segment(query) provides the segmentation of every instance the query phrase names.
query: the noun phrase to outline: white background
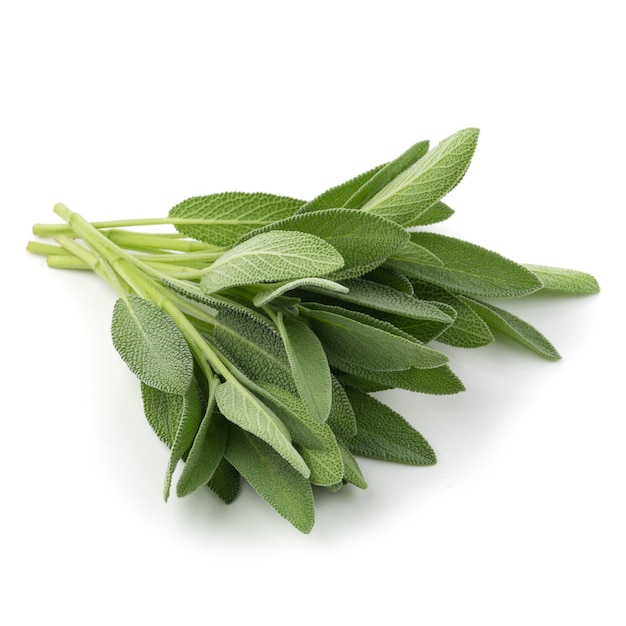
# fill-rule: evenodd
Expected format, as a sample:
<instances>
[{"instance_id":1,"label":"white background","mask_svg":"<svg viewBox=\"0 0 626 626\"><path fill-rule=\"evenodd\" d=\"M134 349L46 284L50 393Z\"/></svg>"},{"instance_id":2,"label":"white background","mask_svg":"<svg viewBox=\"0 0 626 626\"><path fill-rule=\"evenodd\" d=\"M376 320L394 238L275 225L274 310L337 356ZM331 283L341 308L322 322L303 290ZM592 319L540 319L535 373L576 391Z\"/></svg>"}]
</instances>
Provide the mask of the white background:
<instances>
[{"instance_id":1,"label":"white background","mask_svg":"<svg viewBox=\"0 0 626 626\"><path fill-rule=\"evenodd\" d=\"M624 624L625 574L623 336L623 240L621 222L625 206L624 42L617 1L438 2L61 2L3 2L0 11L0 201L3 225L3 378L0 621L5 624L154 624L271 622L277 624L363 622L450 624ZM24 252L32 223L56 221L51 207L60 200L89 219L165 216L170 207L188 196L231 190L263 191L306 198L396 155L418 140L438 141L468 125L482 128L478 150L466 179L447 197L457 215L432 230L471 240L520 261L577 268L596 274L603 291L598 297L529 298L509 306L543 331L565 358L549 363L506 341L479 351L448 351L468 391L446 399L392 391L383 396L427 437L439 455L436 467L418 468L363 461L370 489L318 494L316 526L308 537L297 532L249 489L229 508L207 492L164 504L160 495L167 453L144 421L138 385L110 345L109 326L114 293L92 275L48 270L43 259Z\"/></svg>"}]
</instances>

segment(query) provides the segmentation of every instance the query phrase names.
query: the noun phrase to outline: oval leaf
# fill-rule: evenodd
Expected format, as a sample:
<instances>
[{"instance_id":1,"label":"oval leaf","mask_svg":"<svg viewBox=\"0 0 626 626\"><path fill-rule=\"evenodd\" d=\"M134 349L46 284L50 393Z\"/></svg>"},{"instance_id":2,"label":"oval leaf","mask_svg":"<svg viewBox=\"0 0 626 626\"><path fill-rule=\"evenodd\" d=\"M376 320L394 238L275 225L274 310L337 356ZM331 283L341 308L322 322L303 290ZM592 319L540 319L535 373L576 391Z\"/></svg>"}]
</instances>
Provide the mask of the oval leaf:
<instances>
[{"instance_id":1,"label":"oval leaf","mask_svg":"<svg viewBox=\"0 0 626 626\"><path fill-rule=\"evenodd\" d=\"M171 316L143 298L131 295L117 300L114 307L112 326L112 337L115 348L131 370L142 382L163 392L184 395L190 386L193 376L193 358L187 342Z\"/></svg>"},{"instance_id":2,"label":"oval leaf","mask_svg":"<svg viewBox=\"0 0 626 626\"><path fill-rule=\"evenodd\" d=\"M317 236L302 232L284 231L273 231L259 234L233 247L212 264L201 280L201 288L208 293L234 286L241 285L289 280L313 276L323 276L343 267L344 261L340 254L333 246Z\"/></svg>"}]
</instances>

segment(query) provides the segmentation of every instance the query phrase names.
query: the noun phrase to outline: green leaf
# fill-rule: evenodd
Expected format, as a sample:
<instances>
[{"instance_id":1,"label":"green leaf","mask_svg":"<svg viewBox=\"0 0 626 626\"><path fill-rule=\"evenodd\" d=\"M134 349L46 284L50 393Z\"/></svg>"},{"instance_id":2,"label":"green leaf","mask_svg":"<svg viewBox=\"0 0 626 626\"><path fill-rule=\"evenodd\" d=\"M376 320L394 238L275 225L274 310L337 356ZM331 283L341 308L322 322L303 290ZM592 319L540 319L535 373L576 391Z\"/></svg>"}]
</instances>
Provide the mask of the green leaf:
<instances>
[{"instance_id":1,"label":"green leaf","mask_svg":"<svg viewBox=\"0 0 626 626\"><path fill-rule=\"evenodd\" d=\"M330 413L327 423L336 434L344 437L353 437L356 433L356 419L347 395L342 385L336 377L332 375L332 401Z\"/></svg>"},{"instance_id":2,"label":"green leaf","mask_svg":"<svg viewBox=\"0 0 626 626\"><path fill-rule=\"evenodd\" d=\"M415 430L403 417L378 400L364 393L353 388L347 388L346 392L355 411L357 422L357 435L349 440L344 442L349 450L354 454L371 458L414 465L433 465L436 461L435 454L430 446L420 433Z\"/></svg>"},{"instance_id":3,"label":"green leaf","mask_svg":"<svg viewBox=\"0 0 626 626\"><path fill-rule=\"evenodd\" d=\"M264 500L301 532L309 533L314 524L314 506L312 490L310 483L269 446L258 438L235 427L230 434L225 457Z\"/></svg>"},{"instance_id":4,"label":"green leaf","mask_svg":"<svg viewBox=\"0 0 626 626\"><path fill-rule=\"evenodd\" d=\"M350 451L339 440L338 443L339 449L343 459L344 473L343 479L361 489L366 489L367 485L358 463Z\"/></svg>"},{"instance_id":5,"label":"green leaf","mask_svg":"<svg viewBox=\"0 0 626 626\"><path fill-rule=\"evenodd\" d=\"M410 280L404 275L390 268L384 266L380 266L363 276L363 279L383 285L409 295L414 295L414 289Z\"/></svg>"},{"instance_id":6,"label":"green leaf","mask_svg":"<svg viewBox=\"0 0 626 626\"><path fill-rule=\"evenodd\" d=\"M600 288L596 279L591 275L587 273L571 269L525 264L524 267L536 274L543 284L543 290L553 291L574 294L594 294L599 292Z\"/></svg>"},{"instance_id":7,"label":"green leaf","mask_svg":"<svg viewBox=\"0 0 626 626\"><path fill-rule=\"evenodd\" d=\"M327 209L343 207L346 201L364 184L386 165L382 164L355 177L339 185L333 187L325 191L312 200L301 206L297 213L309 212Z\"/></svg>"},{"instance_id":8,"label":"green leaf","mask_svg":"<svg viewBox=\"0 0 626 626\"><path fill-rule=\"evenodd\" d=\"M443 261L427 249L419 245L413 241L409 241L405 247L400 251L390 256L385 262L385 266L404 274L411 275L415 265L422 266L422 265L443 266Z\"/></svg>"},{"instance_id":9,"label":"green leaf","mask_svg":"<svg viewBox=\"0 0 626 626\"><path fill-rule=\"evenodd\" d=\"M457 185L463 177L469 165L475 149L479 133L478 129L469 128L460 131L443 141L395 178L362 206L362 210L384 216L406 227L418 225L421 215Z\"/></svg>"},{"instance_id":10,"label":"green leaf","mask_svg":"<svg viewBox=\"0 0 626 626\"><path fill-rule=\"evenodd\" d=\"M444 203L440 201L434 204L430 207L417 218L414 226L424 226L442 222L449 218L454 214L454 210Z\"/></svg>"},{"instance_id":11,"label":"green leaf","mask_svg":"<svg viewBox=\"0 0 626 626\"><path fill-rule=\"evenodd\" d=\"M372 383L378 385L379 390L397 388L435 395L450 395L458 393L465 389L462 383L448 366L426 369L413 368L406 370L385 372L369 370L352 363L338 361L334 366L345 373L337 373L340 382L363 389L371 388Z\"/></svg>"},{"instance_id":12,"label":"green leaf","mask_svg":"<svg viewBox=\"0 0 626 626\"><path fill-rule=\"evenodd\" d=\"M313 484L320 486L330 486L342 480L344 472L343 458L333 432L327 424L322 424L323 428L320 432L322 442L322 446L311 446L296 444L298 450L310 469L309 481Z\"/></svg>"},{"instance_id":13,"label":"green leaf","mask_svg":"<svg viewBox=\"0 0 626 626\"><path fill-rule=\"evenodd\" d=\"M414 264L411 268L403 267L404 271L408 276L436 284L455 293L477 297L500 298L520 297L535 292L541 288L542 284L535 274L524 267L496 253L474 244L451 237L432 233L420 232L411 234L412 241L428 249L443 261L444 266L435 266Z\"/></svg>"},{"instance_id":14,"label":"green leaf","mask_svg":"<svg viewBox=\"0 0 626 626\"><path fill-rule=\"evenodd\" d=\"M299 288L311 286L315 287L325 292L339 292L344 293L348 291L348 288L339 283L326 279L313 277L309 277L287 282L271 284L268 284L266 288L259 289L253 299L253 304L257 307L262 307L286 292Z\"/></svg>"},{"instance_id":15,"label":"green leaf","mask_svg":"<svg viewBox=\"0 0 626 626\"><path fill-rule=\"evenodd\" d=\"M413 283L416 297L437 301L452 306L457 314L453 324L436 337L437 341L451 346L465 348L475 348L484 346L493 342L494 338L488 326L478 314L461 298L442 288L432 284L414 279Z\"/></svg>"},{"instance_id":16,"label":"green leaf","mask_svg":"<svg viewBox=\"0 0 626 626\"><path fill-rule=\"evenodd\" d=\"M264 232L244 241L225 253L211 265L201 279L201 286L204 291L209 293L234 286L267 282L274 282L328 274L344 266L344 262L339 252L321 238L308 233L278 230L270 232Z\"/></svg>"},{"instance_id":17,"label":"green leaf","mask_svg":"<svg viewBox=\"0 0 626 626\"><path fill-rule=\"evenodd\" d=\"M433 321L444 324L451 324L454 318L449 315L433 304L419 299L386 286L360 278L346 280L343 284L349 289L346 293L339 293L331 295L334 299L351 303L367 308L394 314L412 319ZM317 289L309 287L309 291L317 292Z\"/></svg>"},{"instance_id":18,"label":"green leaf","mask_svg":"<svg viewBox=\"0 0 626 626\"><path fill-rule=\"evenodd\" d=\"M429 145L429 141L422 141L413 145L401 155L392 161L388 163L358 189L342 206L348 208L359 209L400 174L425 155L428 151Z\"/></svg>"},{"instance_id":19,"label":"green leaf","mask_svg":"<svg viewBox=\"0 0 626 626\"><path fill-rule=\"evenodd\" d=\"M202 486L208 483L219 465L225 451L228 435L228 423L216 409L214 390L210 395L203 418L192 445L183 470L176 487L177 497L187 496Z\"/></svg>"},{"instance_id":20,"label":"green leaf","mask_svg":"<svg viewBox=\"0 0 626 626\"><path fill-rule=\"evenodd\" d=\"M328 418L331 406L332 391L331 376L330 370L324 349L315 333L302 320L291 317L284 317L280 312L277 317L277 324L289 361L293 378L299 394L316 419L323 422Z\"/></svg>"},{"instance_id":21,"label":"green leaf","mask_svg":"<svg viewBox=\"0 0 626 626\"><path fill-rule=\"evenodd\" d=\"M254 395L239 383L233 380L229 380L217 387L216 394L217 404L222 414L231 422L262 439L273 448L305 478L309 476L310 471L303 459L292 445L290 433L277 416Z\"/></svg>"},{"instance_id":22,"label":"green leaf","mask_svg":"<svg viewBox=\"0 0 626 626\"><path fill-rule=\"evenodd\" d=\"M173 474L179 461L182 460L192 444L197 433L202 419L202 414L200 398L197 387L194 383L190 387L185 397L182 414L171 449L164 484L164 500L168 501Z\"/></svg>"},{"instance_id":23,"label":"green leaf","mask_svg":"<svg viewBox=\"0 0 626 626\"><path fill-rule=\"evenodd\" d=\"M551 343L537 329L513 314L495 306L469 298L464 298L467 303L486 321L489 326L506 334L546 359L557 360L561 358L559 354Z\"/></svg>"},{"instance_id":24,"label":"green leaf","mask_svg":"<svg viewBox=\"0 0 626 626\"><path fill-rule=\"evenodd\" d=\"M167 393L184 395L189 387L193 377L193 358L187 342L171 317L156 306L140 297L131 295L117 300L114 307L112 326L112 336L114 346L131 371L144 383Z\"/></svg>"},{"instance_id":25,"label":"green leaf","mask_svg":"<svg viewBox=\"0 0 626 626\"><path fill-rule=\"evenodd\" d=\"M226 504L230 504L236 499L240 492L241 486L240 473L223 457L208 483L208 487Z\"/></svg>"},{"instance_id":26,"label":"green leaf","mask_svg":"<svg viewBox=\"0 0 626 626\"><path fill-rule=\"evenodd\" d=\"M292 198L263 193L228 192L190 198L170 209L169 216L178 220L185 220L189 222L175 224L176 229L189 237L215 245L229 247L240 237L249 231L292 215L304 202Z\"/></svg>"},{"instance_id":27,"label":"green leaf","mask_svg":"<svg viewBox=\"0 0 626 626\"><path fill-rule=\"evenodd\" d=\"M161 441L171 448L174 442L179 423L182 417L185 403L183 395L167 393L141 382L141 391L145 416L148 422Z\"/></svg>"},{"instance_id":28,"label":"green leaf","mask_svg":"<svg viewBox=\"0 0 626 626\"><path fill-rule=\"evenodd\" d=\"M379 265L391 254L404 247L409 239L409 234L397 224L383 218L354 210L337 208L296 215L244 236L244 240L257 233L271 231L297 231L318 236L333 246L344 259L345 267L326 277L336 280L359 275L374 267L363 268L370 265Z\"/></svg>"},{"instance_id":29,"label":"green leaf","mask_svg":"<svg viewBox=\"0 0 626 626\"><path fill-rule=\"evenodd\" d=\"M331 365L338 361L354 363L364 368L376 371L404 370L411 367L430 368L437 367L448 361L447 356L423 345L391 325L365 314L336 307L312 303L305 303L307 318L324 346Z\"/></svg>"}]
</instances>

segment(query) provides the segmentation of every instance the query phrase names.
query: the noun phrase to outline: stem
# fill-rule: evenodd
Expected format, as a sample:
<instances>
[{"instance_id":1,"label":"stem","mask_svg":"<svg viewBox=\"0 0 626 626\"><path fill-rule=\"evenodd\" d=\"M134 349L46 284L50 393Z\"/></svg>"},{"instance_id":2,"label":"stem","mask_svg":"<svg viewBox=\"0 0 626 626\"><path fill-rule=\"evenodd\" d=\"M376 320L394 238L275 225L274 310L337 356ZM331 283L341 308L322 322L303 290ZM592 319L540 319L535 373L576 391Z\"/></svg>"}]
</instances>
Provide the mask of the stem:
<instances>
[{"instance_id":1,"label":"stem","mask_svg":"<svg viewBox=\"0 0 626 626\"><path fill-rule=\"evenodd\" d=\"M179 233L158 234L140 233L116 229L104 232L112 241L118 245L126 248L154 250L155 249L174 250L184 252L209 251L224 252L223 248L195 240L183 239Z\"/></svg>"}]
</instances>

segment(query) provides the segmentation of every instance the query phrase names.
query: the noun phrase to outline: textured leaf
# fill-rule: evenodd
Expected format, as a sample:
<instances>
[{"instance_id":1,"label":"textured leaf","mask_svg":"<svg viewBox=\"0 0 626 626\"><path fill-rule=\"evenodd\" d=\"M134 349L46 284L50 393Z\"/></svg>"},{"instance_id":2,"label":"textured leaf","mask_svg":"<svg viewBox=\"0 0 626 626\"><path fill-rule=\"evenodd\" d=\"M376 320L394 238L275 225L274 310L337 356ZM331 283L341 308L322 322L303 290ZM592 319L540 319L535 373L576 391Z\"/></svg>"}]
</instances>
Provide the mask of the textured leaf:
<instances>
[{"instance_id":1,"label":"textured leaf","mask_svg":"<svg viewBox=\"0 0 626 626\"><path fill-rule=\"evenodd\" d=\"M413 319L434 321L444 324L451 324L454 318L449 315L433 304L377 283L360 278L346 280L342 283L349 289L346 293L339 293L331 295L334 299L355 304L371 309L395 314ZM308 290L317 292L317 289L309 287Z\"/></svg>"},{"instance_id":2,"label":"textured leaf","mask_svg":"<svg viewBox=\"0 0 626 626\"><path fill-rule=\"evenodd\" d=\"M554 347L539 331L529 324L513 314L495 306L469 298L464 298L473 309L486 321L489 326L506 334L543 357L552 360L557 360L561 358L559 354Z\"/></svg>"},{"instance_id":3,"label":"textured leaf","mask_svg":"<svg viewBox=\"0 0 626 626\"><path fill-rule=\"evenodd\" d=\"M201 402L197 387L194 383L190 387L184 399L184 405L182 415L178 425L177 431L172 445L164 483L164 501L168 500L170 492L172 477L178 463L188 451L192 444L199 428L202 417Z\"/></svg>"},{"instance_id":4,"label":"textured leaf","mask_svg":"<svg viewBox=\"0 0 626 626\"><path fill-rule=\"evenodd\" d=\"M263 499L299 530L304 533L309 533L314 524L314 506L312 490L310 483L269 446L258 438L242 430L236 428L231 431L225 454L226 458Z\"/></svg>"},{"instance_id":5,"label":"textured leaf","mask_svg":"<svg viewBox=\"0 0 626 626\"><path fill-rule=\"evenodd\" d=\"M327 422L335 434L345 437L350 437L356 435L356 419L347 395L343 387L336 377L332 375L332 401L330 414Z\"/></svg>"},{"instance_id":6,"label":"textured leaf","mask_svg":"<svg viewBox=\"0 0 626 626\"><path fill-rule=\"evenodd\" d=\"M310 469L309 481L313 484L320 486L330 486L342 480L344 473L343 457L340 450L333 432L327 424L323 424L324 431L320 431L323 445L314 447L305 445L295 444L298 450Z\"/></svg>"},{"instance_id":7,"label":"textured leaf","mask_svg":"<svg viewBox=\"0 0 626 626\"><path fill-rule=\"evenodd\" d=\"M378 400L364 393L352 388L347 388L346 392L355 411L357 422L357 435L344 443L353 454L378 459L414 465L431 465L437 461L433 450L420 433L415 430L403 417Z\"/></svg>"},{"instance_id":8,"label":"textured leaf","mask_svg":"<svg viewBox=\"0 0 626 626\"><path fill-rule=\"evenodd\" d=\"M419 223L422 214L456 186L463 177L469 165L475 149L479 133L478 129L471 128L460 131L443 141L399 175L362 206L362 210L384 216L406 227L414 226Z\"/></svg>"},{"instance_id":9,"label":"textured leaf","mask_svg":"<svg viewBox=\"0 0 626 626\"><path fill-rule=\"evenodd\" d=\"M506 298L523 296L534 292L542 287L542 283L533 273L522 266L496 253L471 243L454 238L433 233L420 232L411 234L412 241L427 248L443 261L443 266L431 266L414 264L411 269L404 267L404 273L411 277L428 281L457 293L471 296L495 298Z\"/></svg>"},{"instance_id":10,"label":"textured leaf","mask_svg":"<svg viewBox=\"0 0 626 626\"><path fill-rule=\"evenodd\" d=\"M326 277L335 280L359 275L382 263L386 257L404 247L409 238L408 233L396 224L386 219L349 209L328 209L307 213L303 213L275 223L245 236L243 240L259 232L287 230L302 232L318 236L333 246L343 258L345 264L343 268ZM374 267L365 269L369 264Z\"/></svg>"},{"instance_id":11,"label":"textured leaf","mask_svg":"<svg viewBox=\"0 0 626 626\"><path fill-rule=\"evenodd\" d=\"M331 374L324 349L318 338L304 321L289 316L285 318L279 313L277 319L277 323L290 364L292 375L300 396L316 418L320 421L326 421L330 412L332 393Z\"/></svg>"},{"instance_id":12,"label":"textured leaf","mask_svg":"<svg viewBox=\"0 0 626 626\"><path fill-rule=\"evenodd\" d=\"M413 295L414 293L414 289L410 280L402 274L390 268L384 266L380 266L363 276L364 279L386 286L406 294Z\"/></svg>"},{"instance_id":13,"label":"textured leaf","mask_svg":"<svg viewBox=\"0 0 626 626\"><path fill-rule=\"evenodd\" d=\"M301 206L297 213L309 212L327 209L343 207L346 201L364 184L386 165L382 164L355 177L339 185L333 187L325 191L312 200Z\"/></svg>"},{"instance_id":14,"label":"textured leaf","mask_svg":"<svg viewBox=\"0 0 626 626\"><path fill-rule=\"evenodd\" d=\"M226 459L222 458L211 478L208 483L208 487L226 504L230 504L236 499L240 492L241 486L240 474Z\"/></svg>"},{"instance_id":15,"label":"textured leaf","mask_svg":"<svg viewBox=\"0 0 626 626\"><path fill-rule=\"evenodd\" d=\"M244 241L228 251L212 264L201 280L201 286L204 291L209 293L233 286L267 282L274 282L328 274L344 266L344 262L339 252L321 238L309 233L277 230L261 233Z\"/></svg>"},{"instance_id":16,"label":"textured leaf","mask_svg":"<svg viewBox=\"0 0 626 626\"><path fill-rule=\"evenodd\" d=\"M449 218L454 214L454 210L444 203L440 201L431 206L416 219L414 226L425 226L444 221Z\"/></svg>"},{"instance_id":17,"label":"textured leaf","mask_svg":"<svg viewBox=\"0 0 626 626\"><path fill-rule=\"evenodd\" d=\"M453 307L457 314L453 324L436 337L438 342L456 347L467 348L475 348L484 346L492 343L494 339L489 327L477 313L461 298L438 286L415 279L413 283L415 291L417 297L436 301L447 304Z\"/></svg>"},{"instance_id":18,"label":"textured leaf","mask_svg":"<svg viewBox=\"0 0 626 626\"><path fill-rule=\"evenodd\" d=\"M193 377L193 358L186 340L171 317L153 304L137 296L130 296L116 300L114 308L112 326L113 345L133 373L144 383L167 393L184 395L189 387Z\"/></svg>"},{"instance_id":19,"label":"textured leaf","mask_svg":"<svg viewBox=\"0 0 626 626\"><path fill-rule=\"evenodd\" d=\"M400 251L390 256L385 262L385 266L404 274L411 275L413 267L416 265L420 266L425 265L442 266L443 262L435 255L427 249L419 245L413 241L409 241L405 247Z\"/></svg>"},{"instance_id":20,"label":"textured leaf","mask_svg":"<svg viewBox=\"0 0 626 626\"><path fill-rule=\"evenodd\" d=\"M317 288L325 292L340 292L344 293L348 291L348 288L339 283L326 279L313 277L309 277L287 282L272 284L268 284L267 288L261 289L256 293L253 299L253 304L257 307L262 307L283 294L294 289L312 286Z\"/></svg>"},{"instance_id":21,"label":"textured leaf","mask_svg":"<svg viewBox=\"0 0 626 626\"><path fill-rule=\"evenodd\" d=\"M306 464L291 443L291 437L288 430L276 415L255 396L239 383L230 380L217 387L216 394L217 404L221 412L228 420L263 440L274 449L304 477L309 477L310 471Z\"/></svg>"},{"instance_id":22,"label":"textured leaf","mask_svg":"<svg viewBox=\"0 0 626 626\"><path fill-rule=\"evenodd\" d=\"M302 205L303 201L291 198L262 193L229 192L189 198L170 210L169 216L178 220L188 220L188 223L178 223L174 225L178 231L192 238L220 246L229 247L240 237L249 231L292 215Z\"/></svg>"},{"instance_id":23,"label":"textured leaf","mask_svg":"<svg viewBox=\"0 0 626 626\"><path fill-rule=\"evenodd\" d=\"M367 315L345 309L312 303L306 303L307 316L313 329L323 344L331 364L337 361L354 363L364 368L377 371L399 370L413 367L431 368L440 366L448 360L446 355L425 346L389 324Z\"/></svg>"},{"instance_id":24,"label":"textured leaf","mask_svg":"<svg viewBox=\"0 0 626 626\"><path fill-rule=\"evenodd\" d=\"M575 294L594 294L599 292L600 290L597 280L591 275L587 273L575 270L563 268L524 264L524 266L538 276L542 283L544 290Z\"/></svg>"},{"instance_id":25,"label":"textured leaf","mask_svg":"<svg viewBox=\"0 0 626 626\"><path fill-rule=\"evenodd\" d=\"M225 450L228 434L228 423L216 409L214 392L210 397L201 423L194 440L183 470L176 487L177 497L187 496L202 486L208 483L219 465Z\"/></svg>"},{"instance_id":26,"label":"textured leaf","mask_svg":"<svg viewBox=\"0 0 626 626\"><path fill-rule=\"evenodd\" d=\"M388 163L358 189L342 206L348 208L359 209L400 174L422 157L428 152L429 145L429 141L422 141L415 144L394 160Z\"/></svg>"},{"instance_id":27,"label":"textured leaf","mask_svg":"<svg viewBox=\"0 0 626 626\"><path fill-rule=\"evenodd\" d=\"M184 409L184 395L168 393L152 387L142 382L141 389L144 412L146 418L150 425L161 441L171 448L173 444Z\"/></svg>"},{"instance_id":28,"label":"textured leaf","mask_svg":"<svg viewBox=\"0 0 626 626\"><path fill-rule=\"evenodd\" d=\"M345 373L339 373L337 376L341 382L361 388L367 389L368 385L375 384L381 389L390 389L397 388L435 395L450 395L458 393L465 389L462 383L449 367L445 365L437 368L425 369L412 368L407 370L384 372L369 370L348 362L342 363L338 361L334 366Z\"/></svg>"},{"instance_id":29,"label":"textured leaf","mask_svg":"<svg viewBox=\"0 0 626 626\"><path fill-rule=\"evenodd\" d=\"M366 489L367 485L357 461L349 450L339 441L338 442L339 449L342 455L344 470L344 480L362 489Z\"/></svg>"}]
</instances>

